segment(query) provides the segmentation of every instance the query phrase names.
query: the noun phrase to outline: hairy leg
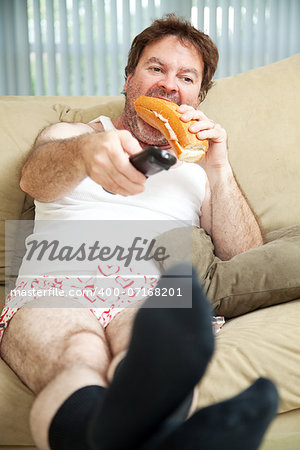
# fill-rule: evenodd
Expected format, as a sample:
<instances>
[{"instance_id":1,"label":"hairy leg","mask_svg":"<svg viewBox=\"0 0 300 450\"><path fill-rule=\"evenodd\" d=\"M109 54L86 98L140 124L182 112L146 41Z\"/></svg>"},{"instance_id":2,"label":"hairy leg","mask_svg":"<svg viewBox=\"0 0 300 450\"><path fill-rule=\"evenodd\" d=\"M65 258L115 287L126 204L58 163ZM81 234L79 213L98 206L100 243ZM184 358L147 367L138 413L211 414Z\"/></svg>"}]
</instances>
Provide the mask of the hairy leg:
<instances>
[{"instance_id":1,"label":"hairy leg","mask_svg":"<svg viewBox=\"0 0 300 450\"><path fill-rule=\"evenodd\" d=\"M1 356L11 368L19 377L37 396L31 412L31 426L34 439L38 447L42 449L49 449L48 432L51 421L59 408L68 397L80 388L91 385L106 386L106 375L110 360L110 352L106 342L104 331L94 316L88 309L80 308L47 308L47 298L39 301L39 308L24 307L15 314L4 334L1 345ZM59 299L62 304L65 300Z\"/></svg>"}]
</instances>

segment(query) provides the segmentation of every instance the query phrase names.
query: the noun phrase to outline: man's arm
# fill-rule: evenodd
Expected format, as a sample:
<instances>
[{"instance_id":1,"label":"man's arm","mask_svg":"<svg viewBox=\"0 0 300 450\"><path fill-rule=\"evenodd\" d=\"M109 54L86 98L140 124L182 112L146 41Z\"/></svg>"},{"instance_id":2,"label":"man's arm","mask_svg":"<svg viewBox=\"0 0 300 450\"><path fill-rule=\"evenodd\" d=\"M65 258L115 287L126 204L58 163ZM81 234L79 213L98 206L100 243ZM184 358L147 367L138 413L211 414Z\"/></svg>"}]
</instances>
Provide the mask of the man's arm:
<instances>
[{"instance_id":1,"label":"man's arm","mask_svg":"<svg viewBox=\"0 0 300 450\"><path fill-rule=\"evenodd\" d=\"M200 165L205 169L208 181L205 198L201 210L201 226L211 235L215 248L216 255L222 259L227 260L240 253L263 244L262 236L259 225L254 215L240 189L235 179L228 159L225 130L211 121L202 112L182 104L178 111L183 113L181 117L185 122L194 119L198 121L192 126L190 131L194 132L201 139L209 139L210 145L205 157L200 161Z\"/></svg>"},{"instance_id":2,"label":"man's arm","mask_svg":"<svg viewBox=\"0 0 300 450\"><path fill-rule=\"evenodd\" d=\"M77 124L59 123L50 126L42 131L36 140L33 147L29 153L22 170L22 174L20 184L21 189L37 200L45 202L54 200L64 195L76 187L76 186L85 176L85 171L83 159L80 150L84 144L86 134L94 133L93 129L87 125L83 124Z\"/></svg>"},{"instance_id":3,"label":"man's arm","mask_svg":"<svg viewBox=\"0 0 300 450\"><path fill-rule=\"evenodd\" d=\"M215 253L221 260L228 260L238 254L263 244L260 228L255 217L246 200L240 190L232 173L230 165L227 170L223 170L212 172L207 185L205 198L201 210L201 226L211 235L215 249Z\"/></svg>"},{"instance_id":4,"label":"man's arm","mask_svg":"<svg viewBox=\"0 0 300 450\"><path fill-rule=\"evenodd\" d=\"M95 132L93 128L85 124L58 123L47 128L39 135L23 167L20 188L38 201L49 202L62 197L72 191L85 177L89 176L108 191L125 195L135 194L143 191L144 187L145 177L129 163L126 153L133 154L141 150L137 141L126 131Z\"/></svg>"}]
</instances>

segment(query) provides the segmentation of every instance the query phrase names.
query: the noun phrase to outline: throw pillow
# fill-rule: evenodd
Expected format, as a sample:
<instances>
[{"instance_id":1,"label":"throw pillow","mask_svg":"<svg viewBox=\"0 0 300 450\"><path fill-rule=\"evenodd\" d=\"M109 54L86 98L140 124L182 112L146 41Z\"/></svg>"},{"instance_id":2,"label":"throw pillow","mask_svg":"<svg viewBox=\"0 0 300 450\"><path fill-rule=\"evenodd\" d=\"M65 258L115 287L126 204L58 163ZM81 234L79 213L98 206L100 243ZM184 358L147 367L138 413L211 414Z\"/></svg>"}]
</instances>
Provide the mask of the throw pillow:
<instances>
[{"instance_id":1,"label":"throw pillow","mask_svg":"<svg viewBox=\"0 0 300 450\"><path fill-rule=\"evenodd\" d=\"M169 267L181 261L192 263L217 315L221 315L230 318L238 316L260 308L282 303L300 298L300 226L298 225L271 232L266 236L264 245L250 250L234 257L228 261L222 261L213 254L214 248L210 238L202 229L192 227L185 230L181 228L173 230L160 236L156 241L156 246L165 246L170 257L162 262L161 270L165 270ZM189 248L185 244L192 231L193 247L192 255L185 249Z\"/></svg>"}]
</instances>

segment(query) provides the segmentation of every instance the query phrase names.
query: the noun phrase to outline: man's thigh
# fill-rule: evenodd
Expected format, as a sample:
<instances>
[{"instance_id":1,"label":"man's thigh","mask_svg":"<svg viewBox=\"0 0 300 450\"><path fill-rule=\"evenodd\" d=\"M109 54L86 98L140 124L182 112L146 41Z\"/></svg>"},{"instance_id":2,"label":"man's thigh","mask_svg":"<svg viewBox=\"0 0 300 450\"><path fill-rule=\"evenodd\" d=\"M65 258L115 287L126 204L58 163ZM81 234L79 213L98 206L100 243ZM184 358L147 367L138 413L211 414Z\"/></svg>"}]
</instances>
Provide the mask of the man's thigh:
<instances>
[{"instance_id":1,"label":"man's thigh","mask_svg":"<svg viewBox=\"0 0 300 450\"><path fill-rule=\"evenodd\" d=\"M110 352L107 345L104 330L90 310L86 308L72 308L60 298L59 303L62 307L50 307L46 299L40 299L36 308L33 302L22 308L13 316L3 336L0 349L0 353L2 358L28 387L37 393L65 368L80 363L88 365L93 369L103 373L107 369L110 358Z\"/></svg>"},{"instance_id":2,"label":"man's thigh","mask_svg":"<svg viewBox=\"0 0 300 450\"><path fill-rule=\"evenodd\" d=\"M144 300L141 300L134 303L135 307L128 307L123 309L108 325L105 330L106 334L106 338L109 344L111 351L113 357L114 357L126 351L129 345L132 332L133 324L137 313L144 303Z\"/></svg>"}]
</instances>

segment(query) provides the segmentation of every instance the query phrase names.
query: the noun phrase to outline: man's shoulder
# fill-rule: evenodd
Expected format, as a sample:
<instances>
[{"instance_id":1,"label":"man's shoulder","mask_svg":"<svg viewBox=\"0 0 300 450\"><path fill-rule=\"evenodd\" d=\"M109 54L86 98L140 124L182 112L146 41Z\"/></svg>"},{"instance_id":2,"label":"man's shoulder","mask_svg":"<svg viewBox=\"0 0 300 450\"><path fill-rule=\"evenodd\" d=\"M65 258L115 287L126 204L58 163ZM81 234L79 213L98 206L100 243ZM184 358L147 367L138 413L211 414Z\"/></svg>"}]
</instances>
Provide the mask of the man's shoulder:
<instances>
[{"instance_id":1,"label":"man's shoulder","mask_svg":"<svg viewBox=\"0 0 300 450\"><path fill-rule=\"evenodd\" d=\"M88 123L88 124L91 128L97 132L101 132L105 130L104 129L102 122L99 120L94 122Z\"/></svg>"},{"instance_id":2,"label":"man's shoulder","mask_svg":"<svg viewBox=\"0 0 300 450\"><path fill-rule=\"evenodd\" d=\"M42 140L46 142L50 140L66 139L78 136L89 133L93 133L94 129L91 124L79 123L61 122L53 124L46 128L42 131L39 137L39 143L42 143ZM103 127L102 130L103 132Z\"/></svg>"}]
</instances>

